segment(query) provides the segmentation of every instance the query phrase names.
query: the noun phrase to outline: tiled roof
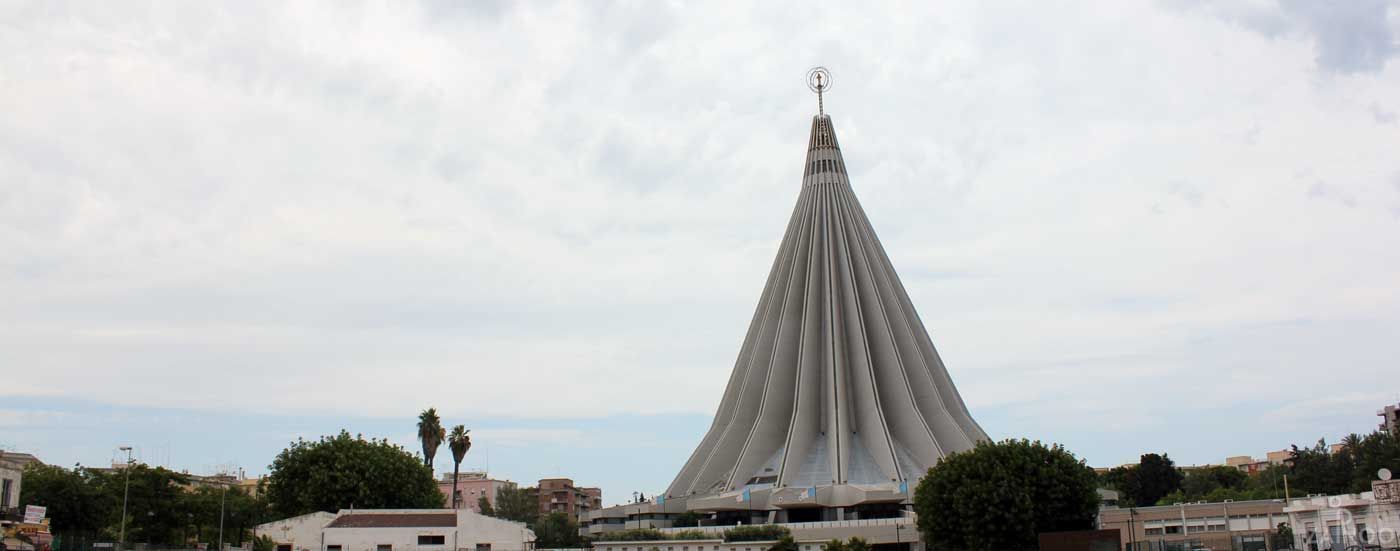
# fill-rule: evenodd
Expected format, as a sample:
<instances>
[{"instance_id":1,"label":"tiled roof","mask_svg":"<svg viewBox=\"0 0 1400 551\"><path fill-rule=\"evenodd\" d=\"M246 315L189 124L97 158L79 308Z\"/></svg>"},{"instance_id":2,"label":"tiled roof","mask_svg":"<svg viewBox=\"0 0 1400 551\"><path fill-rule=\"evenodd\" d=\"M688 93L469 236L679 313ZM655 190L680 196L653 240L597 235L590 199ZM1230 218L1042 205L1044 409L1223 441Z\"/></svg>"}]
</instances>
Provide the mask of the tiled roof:
<instances>
[{"instance_id":1,"label":"tiled roof","mask_svg":"<svg viewBox=\"0 0 1400 551\"><path fill-rule=\"evenodd\" d=\"M420 527L457 527L457 514L452 512L447 513L358 513L341 515L329 524L327 528L397 528Z\"/></svg>"}]
</instances>

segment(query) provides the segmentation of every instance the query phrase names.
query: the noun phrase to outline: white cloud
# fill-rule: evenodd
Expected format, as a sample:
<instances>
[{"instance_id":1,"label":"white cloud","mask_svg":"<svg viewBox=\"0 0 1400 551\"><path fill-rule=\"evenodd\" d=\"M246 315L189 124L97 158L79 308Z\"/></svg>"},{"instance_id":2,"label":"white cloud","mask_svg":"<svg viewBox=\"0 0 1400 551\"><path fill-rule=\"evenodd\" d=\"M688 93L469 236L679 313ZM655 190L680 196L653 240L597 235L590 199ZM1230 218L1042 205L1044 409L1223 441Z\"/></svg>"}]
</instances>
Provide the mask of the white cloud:
<instances>
[{"instance_id":1,"label":"white cloud","mask_svg":"<svg viewBox=\"0 0 1400 551\"><path fill-rule=\"evenodd\" d=\"M1318 362L1345 359L1308 392L1335 392L1373 382L1389 370L1400 304L1395 187L1397 126L1377 114L1400 110L1400 70L1375 37L1396 35L1394 8L1345 57L1328 48L1348 19L1308 28L1297 9L1262 3L1239 13L1215 6L1119 3L1037 8L981 5L805 7L741 4L705 9L665 5L525 4L477 10L444 3L351 7L337 4L75 5L48 2L7 6L0 46L0 214L0 394L63 396L129 405L385 416L437 403L445 414L556 418L649 412L713 413L796 194L812 101L800 79L808 65L826 64L839 81L828 100L861 198L974 413L1016 403L1066 425L1088 426L1148 386L1160 400L1135 420L1115 420L1125 433L1183 413L1169 402L1199 399L1199 377L1248 378L1262 391L1285 397ZM500 435L522 443L561 435L546 431ZM1272 325L1301 319L1311 330L1284 330ZM988 430L1016 435L1015 423Z\"/></svg>"}]
</instances>

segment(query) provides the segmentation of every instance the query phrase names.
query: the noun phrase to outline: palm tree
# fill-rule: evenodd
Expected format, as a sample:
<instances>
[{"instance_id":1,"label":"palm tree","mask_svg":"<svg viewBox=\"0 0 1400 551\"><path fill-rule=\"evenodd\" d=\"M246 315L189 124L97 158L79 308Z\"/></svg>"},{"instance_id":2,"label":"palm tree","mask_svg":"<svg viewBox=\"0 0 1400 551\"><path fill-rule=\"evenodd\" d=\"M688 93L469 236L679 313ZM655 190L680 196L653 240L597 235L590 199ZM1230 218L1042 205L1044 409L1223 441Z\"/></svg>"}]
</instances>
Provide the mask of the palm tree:
<instances>
[{"instance_id":1,"label":"palm tree","mask_svg":"<svg viewBox=\"0 0 1400 551\"><path fill-rule=\"evenodd\" d=\"M1361 445L1362 439L1358 434L1352 433L1345 437L1341 441L1343 450L1347 451L1354 456L1357 455Z\"/></svg>"},{"instance_id":2,"label":"palm tree","mask_svg":"<svg viewBox=\"0 0 1400 551\"><path fill-rule=\"evenodd\" d=\"M458 499L457 482L460 465L471 446L471 440L468 434L470 431L465 429L464 425L457 425L452 430L448 439L448 444L453 456L454 464L453 479L452 508L457 510L458 504Z\"/></svg>"},{"instance_id":3,"label":"palm tree","mask_svg":"<svg viewBox=\"0 0 1400 551\"><path fill-rule=\"evenodd\" d=\"M418 436L422 444L426 466L432 467L434 458L437 450L445 438L445 430L442 426L438 415L435 409L431 407L419 414L418 429Z\"/></svg>"}]
</instances>

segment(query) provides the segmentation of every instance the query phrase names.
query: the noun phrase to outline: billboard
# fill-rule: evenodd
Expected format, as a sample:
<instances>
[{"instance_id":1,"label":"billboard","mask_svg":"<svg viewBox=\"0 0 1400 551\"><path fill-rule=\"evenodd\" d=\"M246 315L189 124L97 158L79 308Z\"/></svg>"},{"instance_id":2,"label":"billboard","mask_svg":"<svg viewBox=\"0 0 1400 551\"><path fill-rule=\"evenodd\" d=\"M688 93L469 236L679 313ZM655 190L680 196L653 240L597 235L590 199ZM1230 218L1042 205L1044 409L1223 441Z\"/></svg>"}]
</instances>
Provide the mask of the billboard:
<instances>
[{"instance_id":1,"label":"billboard","mask_svg":"<svg viewBox=\"0 0 1400 551\"><path fill-rule=\"evenodd\" d=\"M46 515L46 507L33 505L27 505L25 509L24 518L23 522L27 524L40 524Z\"/></svg>"},{"instance_id":2,"label":"billboard","mask_svg":"<svg viewBox=\"0 0 1400 551\"><path fill-rule=\"evenodd\" d=\"M1376 480L1372 482L1372 490L1374 498L1378 503L1400 504L1400 480Z\"/></svg>"}]
</instances>

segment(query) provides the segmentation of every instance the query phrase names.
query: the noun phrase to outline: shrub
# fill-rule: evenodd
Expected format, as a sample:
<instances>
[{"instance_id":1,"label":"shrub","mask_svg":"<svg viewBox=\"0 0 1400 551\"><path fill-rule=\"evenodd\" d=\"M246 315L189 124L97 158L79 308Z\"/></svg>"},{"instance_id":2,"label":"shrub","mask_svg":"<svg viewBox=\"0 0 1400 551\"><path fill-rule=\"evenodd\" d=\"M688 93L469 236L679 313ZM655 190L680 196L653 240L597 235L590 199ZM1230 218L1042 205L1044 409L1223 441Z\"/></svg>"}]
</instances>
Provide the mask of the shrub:
<instances>
[{"instance_id":1,"label":"shrub","mask_svg":"<svg viewBox=\"0 0 1400 551\"><path fill-rule=\"evenodd\" d=\"M698 540L715 539L714 536L707 534L700 530L683 530L670 534L670 538L676 540Z\"/></svg>"},{"instance_id":2,"label":"shrub","mask_svg":"<svg viewBox=\"0 0 1400 551\"><path fill-rule=\"evenodd\" d=\"M751 526L739 526L725 531L723 540L727 542L758 541L775 541L791 535L789 530L785 527L774 525L753 525Z\"/></svg>"},{"instance_id":3,"label":"shrub","mask_svg":"<svg viewBox=\"0 0 1400 551\"><path fill-rule=\"evenodd\" d=\"M599 541L659 541L668 539L665 534L656 529L648 528L633 528L604 534L599 537Z\"/></svg>"}]
</instances>

